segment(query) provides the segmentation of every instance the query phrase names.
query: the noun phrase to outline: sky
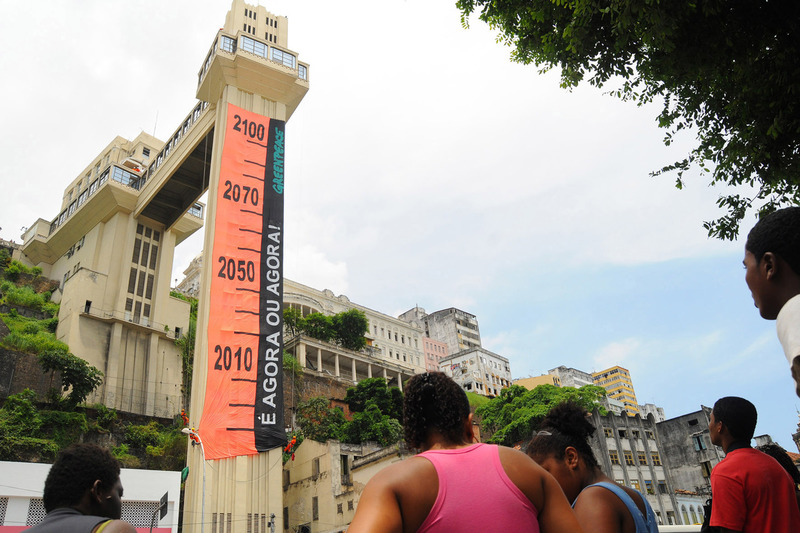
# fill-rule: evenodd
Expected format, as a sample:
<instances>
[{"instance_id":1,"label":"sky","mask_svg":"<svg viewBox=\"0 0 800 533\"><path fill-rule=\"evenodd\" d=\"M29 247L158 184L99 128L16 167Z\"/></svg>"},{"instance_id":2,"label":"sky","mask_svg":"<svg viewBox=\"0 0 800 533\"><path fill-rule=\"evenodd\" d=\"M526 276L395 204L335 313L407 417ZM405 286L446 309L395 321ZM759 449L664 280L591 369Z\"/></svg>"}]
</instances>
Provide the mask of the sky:
<instances>
[{"instance_id":1,"label":"sky","mask_svg":"<svg viewBox=\"0 0 800 533\"><path fill-rule=\"evenodd\" d=\"M649 173L684 156L693 144L691 134L666 147L655 119L659 108L622 102L587 84L570 91L560 88L558 74L510 62L510 51L485 24L474 18L465 30L454 1L375 0L261 0L268 11L289 17L289 46L309 68L310 90L286 126L285 276L320 290L327 288L373 310L395 316L417 305L430 312L455 306L477 316L484 347L509 359L514 378L540 375L561 364L590 372L620 365L630 370L639 403L656 403L671 418L712 405L720 396L737 395L753 401L760 414L756 434L768 434L790 451L796 451L790 435L797 430L799 404L773 324L760 318L744 281L743 243L709 239L701 223L721 215L714 202L726 189L708 187L709 178L694 170L686 175L684 191L674 188L675 176L650 177ZM47 0L35 3L0 0L0 98L2 102L0 238L20 242L21 228L58 214L64 189L117 134L131 140L142 131L166 139L194 106L197 74L230 5L226 0L134 0ZM177 247L173 275L176 280L203 246L200 232ZM741 232L745 235L755 221L748 217Z\"/></svg>"}]
</instances>

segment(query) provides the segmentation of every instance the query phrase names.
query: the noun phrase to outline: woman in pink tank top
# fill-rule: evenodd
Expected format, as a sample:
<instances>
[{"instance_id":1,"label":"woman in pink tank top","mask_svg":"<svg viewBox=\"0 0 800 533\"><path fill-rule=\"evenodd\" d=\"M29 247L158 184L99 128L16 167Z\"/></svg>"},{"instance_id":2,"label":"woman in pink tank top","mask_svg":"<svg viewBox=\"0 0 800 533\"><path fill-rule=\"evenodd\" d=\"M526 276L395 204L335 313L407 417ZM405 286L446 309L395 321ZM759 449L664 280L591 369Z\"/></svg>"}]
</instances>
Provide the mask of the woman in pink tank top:
<instances>
[{"instance_id":1,"label":"woman in pink tank top","mask_svg":"<svg viewBox=\"0 0 800 533\"><path fill-rule=\"evenodd\" d=\"M369 481L362 494L348 533L481 532L581 533L581 529L564 495L555 479L524 454L516 450L499 446L475 443L471 413L465 392L451 379L442 373L434 372L413 376L405 386L404 409L404 429L409 447L423 451L419 455L385 468Z\"/></svg>"}]
</instances>

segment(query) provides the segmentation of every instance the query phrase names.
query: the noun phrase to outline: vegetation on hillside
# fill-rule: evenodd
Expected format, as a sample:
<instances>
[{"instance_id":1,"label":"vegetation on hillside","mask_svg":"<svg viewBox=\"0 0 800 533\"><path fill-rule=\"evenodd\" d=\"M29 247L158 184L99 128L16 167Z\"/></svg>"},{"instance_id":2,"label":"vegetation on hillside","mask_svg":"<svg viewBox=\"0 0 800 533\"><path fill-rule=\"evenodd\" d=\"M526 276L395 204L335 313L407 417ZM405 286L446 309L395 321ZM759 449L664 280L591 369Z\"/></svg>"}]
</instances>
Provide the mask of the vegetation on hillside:
<instances>
[{"instance_id":1,"label":"vegetation on hillside","mask_svg":"<svg viewBox=\"0 0 800 533\"><path fill-rule=\"evenodd\" d=\"M360 443L368 441L378 442L382 446L388 446L397 442L402 437L402 393L395 387L388 387L385 378L371 378L361 381L357 386L348 388L346 399L352 414L351 421L346 419L341 409L330 406L330 401L323 397L315 397L298 405L297 421L303 435L307 438L321 442L331 439L336 439L346 443Z\"/></svg>"}]
</instances>

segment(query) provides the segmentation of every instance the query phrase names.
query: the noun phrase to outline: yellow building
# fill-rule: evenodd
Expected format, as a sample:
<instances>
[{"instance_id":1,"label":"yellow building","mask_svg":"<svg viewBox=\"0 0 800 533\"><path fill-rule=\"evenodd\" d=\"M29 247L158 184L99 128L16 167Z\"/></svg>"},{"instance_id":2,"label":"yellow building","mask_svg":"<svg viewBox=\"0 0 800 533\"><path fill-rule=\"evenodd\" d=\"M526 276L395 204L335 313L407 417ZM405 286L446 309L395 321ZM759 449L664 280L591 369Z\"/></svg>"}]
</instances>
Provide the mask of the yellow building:
<instances>
[{"instance_id":1,"label":"yellow building","mask_svg":"<svg viewBox=\"0 0 800 533\"><path fill-rule=\"evenodd\" d=\"M518 385L530 390L532 390L538 386L547 384L548 385L561 386L560 379L555 375L550 374L540 375L540 376L517 379L512 382L512 385Z\"/></svg>"},{"instance_id":2,"label":"yellow building","mask_svg":"<svg viewBox=\"0 0 800 533\"><path fill-rule=\"evenodd\" d=\"M628 370L619 366L615 366L608 369L593 373L592 376L595 384L604 388L607 392L608 397L622 402L628 415L632 416L640 413L631 378Z\"/></svg>"},{"instance_id":3,"label":"yellow building","mask_svg":"<svg viewBox=\"0 0 800 533\"><path fill-rule=\"evenodd\" d=\"M172 418L184 405L181 388L182 361L174 340L189 328L189 304L169 295L174 247L202 226L203 205L193 202L178 215L174 224L169 227L162 221L136 213L141 194L148 184L148 166L163 151L164 143L144 132L131 141L118 137L108 144L65 189L61 206L54 219L38 219L24 234L21 249L23 261L42 267L43 275L63 282L54 299L61 302L56 337L69 345L72 352L104 372L104 382L89 400L129 412Z\"/></svg>"}]
</instances>

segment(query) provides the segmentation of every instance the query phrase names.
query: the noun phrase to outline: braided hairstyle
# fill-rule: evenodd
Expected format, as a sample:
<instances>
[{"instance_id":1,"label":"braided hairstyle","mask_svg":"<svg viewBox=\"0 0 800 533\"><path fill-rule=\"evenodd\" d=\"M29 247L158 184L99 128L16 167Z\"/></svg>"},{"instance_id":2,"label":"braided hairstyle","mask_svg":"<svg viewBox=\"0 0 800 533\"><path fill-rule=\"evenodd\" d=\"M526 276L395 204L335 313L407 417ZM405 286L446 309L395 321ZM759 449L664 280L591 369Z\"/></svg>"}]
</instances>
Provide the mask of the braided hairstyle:
<instances>
[{"instance_id":1,"label":"braided hairstyle","mask_svg":"<svg viewBox=\"0 0 800 533\"><path fill-rule=\"evenodd\" d=\"M796 274L800 275L800 207L789 207L771 213L761 218L748 234L745 249L753 254L758 263L766 252L771 252L785 260L790 267Z\"/></svg>"},{"instance_id":2,"label":"braided hairstyle","mask_svg":"<svg viewBox=\"0 0 800 533\"><path fill-rule=\"evenodd\" d=\"M574 447L589 468L600 468L589 444L589 439L595 433L595 428L587 418L589 414L584 408L574 401L568 400L552 408L548 414L543 420L539 431L535 433L528 446L527 453L532 458L554 457L560 460L564 458L566 447Z\"/></svg>"},{"instance_id":3,"label":"braided hairstyle","mask_svg":"<svg viewBox=\"0 0 800 533\"><path fill-rule=\"evenodd\" d=\"M793 462L791 458L783 448L776 443L770 443L756 447L758 450L774 458L787 472L793 480L794 485L800 484L800 472L797 467Z\"/></svg>"},{"instance_id":4,"label":"braided hairstyle","mask_svg":"<svg viewBox=\"0 0 800 533\"><path fill-rule=\"evenodd\" d=\"M434 429L449 443L456 444L464 442L464 424L470 413L470 407L466 394L458 384L441 372L429 372L413 376L406 384L404 399L404 430L406 443L412 448L420 448Z\"/></svg>"}]
</instances>

